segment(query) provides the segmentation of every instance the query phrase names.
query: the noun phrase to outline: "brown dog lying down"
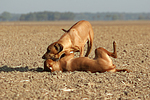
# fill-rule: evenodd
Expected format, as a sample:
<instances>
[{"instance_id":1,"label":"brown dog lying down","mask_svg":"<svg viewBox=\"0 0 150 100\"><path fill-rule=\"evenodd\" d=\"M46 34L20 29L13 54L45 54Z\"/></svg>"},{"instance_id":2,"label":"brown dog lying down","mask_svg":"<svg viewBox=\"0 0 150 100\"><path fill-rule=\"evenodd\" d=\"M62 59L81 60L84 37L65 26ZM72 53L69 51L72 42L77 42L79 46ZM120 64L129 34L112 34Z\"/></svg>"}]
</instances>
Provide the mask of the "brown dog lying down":
<instances>
[{"instance_id":1,"label":"brown dog lying down","mask_svg":"<svg viewBox=\"0 0 150 100\"><path fill-rule=\"evenodd\" d=\"M113 49L114 49L113 53L112 53L101 47L97 48L95 51L95 58L93 59L89 59L88 57L84 57L74 58L74 54L72 53L73 54L69 53L64 55L66 56L62 57L59 61L54 61L50 59L47 59L44 63L44 70L51 71L51 72L56 71L82 71L99 72L106 72L104 71L112 72L116 72L125 71L130 72L129 70L125 69L115 69L116 67L112 62L111 58L110 57L110 56L114 58L117 58L116 45L115 41L114 43L113 41Z\"/></svg>"},{"instance_id":2,"label":"brown dog lying down","mask_svg":"<svg viewBox=\"0 0 150 100\"><path fill-rule=\"evenodd\" d=\"M68 30L63 29L61 29L65 32L57 42L55 42L48 46L47 51L43 56L42 58L45 59L49 59L56 60L60 58L64 53L73 51L74 52L80 52L80 57L83 57L84 50L84 46L87 42L88 44L87 52L85 56L87 57L90 53L92 49L94 33L91 25L88 21L81 20L83 21L80 21L75 24Z\"/></svg>"}]
</instances>

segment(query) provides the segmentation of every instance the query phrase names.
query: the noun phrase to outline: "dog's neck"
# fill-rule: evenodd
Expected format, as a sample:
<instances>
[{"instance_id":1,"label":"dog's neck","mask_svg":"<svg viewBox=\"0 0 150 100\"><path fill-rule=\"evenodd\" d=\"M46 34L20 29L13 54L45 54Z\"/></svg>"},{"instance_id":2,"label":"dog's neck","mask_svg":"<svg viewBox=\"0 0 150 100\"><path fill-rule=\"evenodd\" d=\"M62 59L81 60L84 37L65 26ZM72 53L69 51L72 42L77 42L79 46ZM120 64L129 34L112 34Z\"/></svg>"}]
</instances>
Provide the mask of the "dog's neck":
<instances>
[{"instance_id":1,"label":"dog's neck","mask_svg":"<svg viewBox=\"0 0 150 100\"><path fill-rule=\"evenodd\" d=\"M72 44L72 40L70 39L70 35L67 33L61 36L61 37L57 42L63 46L64 48L62 49L65 49L71 46ZM67 46L66 44L67 42Z\"/></svg>"},{"instance_id":2,"label":"dog's neck","mask_svg":"<svg viewBox=\"0 0 150 100\"><path fill-rule=\"evenodd\" d=\"M53 67L51 67L51 70L58 71L63 71L61 67L60 61L54 61Z\"/></svg>"},{"instance_id":3,"label":"dog's neck","mask_svg":"<svg viewBox=\"0 0 150 100\"><path fill-rule=\"evenodd\" d=\"M61 67L63 71L66 71L66 68L68 64L71 60L72 59L74 58L74 54L73 53L69 53L69 54L64 55L64 57L63 57L58 61L60 69Z\"/></svg>"}]
</instances>

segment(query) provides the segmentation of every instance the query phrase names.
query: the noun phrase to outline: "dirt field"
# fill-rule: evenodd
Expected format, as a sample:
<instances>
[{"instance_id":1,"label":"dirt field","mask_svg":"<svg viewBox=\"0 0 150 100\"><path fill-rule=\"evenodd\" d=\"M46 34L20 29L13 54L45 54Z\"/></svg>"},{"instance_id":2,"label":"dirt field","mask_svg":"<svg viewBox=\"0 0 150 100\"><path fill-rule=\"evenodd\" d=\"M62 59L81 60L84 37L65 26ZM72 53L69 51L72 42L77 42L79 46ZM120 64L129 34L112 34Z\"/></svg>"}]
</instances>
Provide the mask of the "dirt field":
<instances>
[{"instance_id":1,"label":"dirt field","mask_svg":"<svg viewBox=\"0 0 150 100\"><path fill-rule=\"evenodd\" d=\"M44 61L41 57L46 51L47 46L53 42L57 41L63 33L62 28L68 29L76 22L67 22L63 21L61 22L22 22L1 22L0 25L0 99L16 99L20 100L27 99L55 99L88 100L95 100L99 99L104 100L108 99L115 100L126 100L124 99L133 100L150 100L150 21L133 21L121 22L117 21L113 22L91 22L94 32L94 43L93 50L89 57L94 58L94 50L98 47L103 47L112 52L112 44L115 39L117 44L117 48L118 58L113 60L114 64L119 68L126 68L134 71L130 73L123 72L119 73L111 73L107 72L103 73L77 72L53 72L55 73L47 72L42 72L43 68L43 63Z\"/></svg>"}]
</instances>

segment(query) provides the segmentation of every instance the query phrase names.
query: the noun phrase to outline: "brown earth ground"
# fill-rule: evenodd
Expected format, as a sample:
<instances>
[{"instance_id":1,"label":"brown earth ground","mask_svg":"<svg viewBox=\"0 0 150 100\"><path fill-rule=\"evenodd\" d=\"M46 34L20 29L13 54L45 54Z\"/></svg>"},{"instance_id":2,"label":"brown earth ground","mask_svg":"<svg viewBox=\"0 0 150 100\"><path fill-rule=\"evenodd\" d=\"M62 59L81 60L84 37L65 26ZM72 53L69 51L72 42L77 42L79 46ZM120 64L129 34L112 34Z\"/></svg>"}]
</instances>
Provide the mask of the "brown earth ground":
<instances>
[{"instance_id":1,"label":"brown earth ground","mask_svg":"<svg viewBox=\"0 0 150 100\"><path fill-rule=\"evenodd\" d=\"M112 51L112 42L116 40L117 46L118 59L113 59L114 64L119 68L126 68L134 71L130 73L122 72L113 73L107 72L103 73L77 72L79 71L71 72L53 72L55 73L47 72L42 72L43 68L43 63L44 61L41 57L46 51L47 46L53 42L57 41L64 32L61 29L63 28L68 29L76 22L72 21L62 21L60 22L0 22L0 99L52 99L65 99L88 100L106 99L117 100L123 100L127 99L129 100L133 99L138 100L149 100L150 98L150 21L132 21L120 22L122 21L105 22L99 21L91 22L95 34L94 37L94 44L93 49L90 55L92 59L94 56L94 50L98 47L103 47L109 51Z\"/></svg>"}]
</instances>

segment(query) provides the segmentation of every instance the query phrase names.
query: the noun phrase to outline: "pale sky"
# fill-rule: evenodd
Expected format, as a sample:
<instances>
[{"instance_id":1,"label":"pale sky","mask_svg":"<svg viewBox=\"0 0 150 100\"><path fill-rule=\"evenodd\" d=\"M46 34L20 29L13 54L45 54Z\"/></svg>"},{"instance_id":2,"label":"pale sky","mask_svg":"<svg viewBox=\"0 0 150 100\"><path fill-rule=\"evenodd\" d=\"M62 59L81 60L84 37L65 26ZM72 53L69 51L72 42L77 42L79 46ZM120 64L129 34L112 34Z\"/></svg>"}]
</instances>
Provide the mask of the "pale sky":
<instances>
[{"instance_id":1,"label":"pale sky","mask_svg":"<svg viewBox=\"0 0 150 100\"><path fill-rule=\"evenodd\" d=\"M66 12L70 11L71 12L77 12L75 13L82 12L94 12L92 13L99 12L125 12L130 13L143 12L147 13L148 11L150 14L150 0L0 0L0 13L7 11L11 13L19 13L17 14L33 12L46 11L53 11Z\"/></svg>"}]
</instances>

